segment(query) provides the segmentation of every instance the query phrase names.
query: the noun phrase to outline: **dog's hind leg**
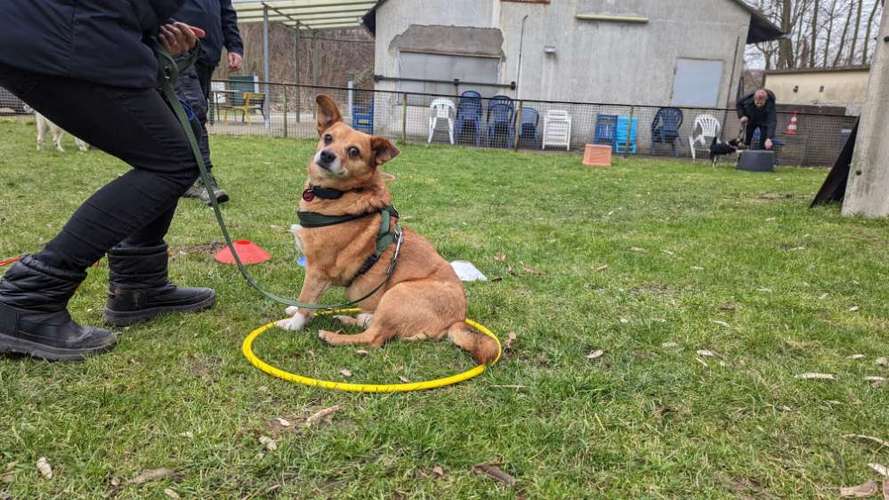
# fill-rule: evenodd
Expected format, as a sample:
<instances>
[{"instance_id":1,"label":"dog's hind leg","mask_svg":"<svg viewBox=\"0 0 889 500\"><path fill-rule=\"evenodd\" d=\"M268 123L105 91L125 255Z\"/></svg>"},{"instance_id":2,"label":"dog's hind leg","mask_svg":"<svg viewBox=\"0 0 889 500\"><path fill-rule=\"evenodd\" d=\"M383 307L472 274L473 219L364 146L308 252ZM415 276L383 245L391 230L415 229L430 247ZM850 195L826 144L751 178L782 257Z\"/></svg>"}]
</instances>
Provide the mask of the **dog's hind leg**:
<instances>
[{"instance_id":1,"label":"dog's hind leg","mask_svg":"<svg viewBox=\"0 0 889 500\"><path fill-rule=\"evenodd\" d=\"M343 345L370 345L374 347L380 347L395 333L385 333L382 328L373 326L361 333L351 335L322 330L319 331L319 338L332 345L340 346Z\"/></svg>"},{"instance_id":2,"label":"dog's hind leg","mask_svg":"<svg viewBox=\"0 0 889 500\"><path fill-rule=\"evenodd\" d=\"M42 151L45 144L45 122L43 118L39 116L35 116L36 132L37 133L36 140L36 147L37 151Z\"/></svg>"},{"instance_id":3,"label":"dog's hind leg","mask_svg":"<svg viewBox=\"0 0 889 500\"><path fill-rule=\"evenodd\" d=\"M53 124L50 127L53 143L55 147L60 153L65 151L62 145L63 132L61 128Z\"/></svg>"}]
</instances>

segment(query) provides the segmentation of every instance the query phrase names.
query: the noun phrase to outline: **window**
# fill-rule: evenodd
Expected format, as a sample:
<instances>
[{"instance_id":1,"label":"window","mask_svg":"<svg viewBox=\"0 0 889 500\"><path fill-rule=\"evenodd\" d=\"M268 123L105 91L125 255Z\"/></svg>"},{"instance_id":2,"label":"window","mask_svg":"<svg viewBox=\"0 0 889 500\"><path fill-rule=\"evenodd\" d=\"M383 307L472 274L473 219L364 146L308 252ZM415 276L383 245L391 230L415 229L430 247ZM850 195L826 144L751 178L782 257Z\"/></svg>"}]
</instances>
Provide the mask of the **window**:
<instances>
[{"instance_id":1,"label":"window","mask_svg":"<svg viewBox=\"0 0 889 500\"><path fill-rule=\"evenodd\" d=\"M718 60L689 59L679 58L677 62L674 77L672 104L676 106L701 107L718 107L718 102L723 70L723 62Z\"/></svg>"}]
</instances>

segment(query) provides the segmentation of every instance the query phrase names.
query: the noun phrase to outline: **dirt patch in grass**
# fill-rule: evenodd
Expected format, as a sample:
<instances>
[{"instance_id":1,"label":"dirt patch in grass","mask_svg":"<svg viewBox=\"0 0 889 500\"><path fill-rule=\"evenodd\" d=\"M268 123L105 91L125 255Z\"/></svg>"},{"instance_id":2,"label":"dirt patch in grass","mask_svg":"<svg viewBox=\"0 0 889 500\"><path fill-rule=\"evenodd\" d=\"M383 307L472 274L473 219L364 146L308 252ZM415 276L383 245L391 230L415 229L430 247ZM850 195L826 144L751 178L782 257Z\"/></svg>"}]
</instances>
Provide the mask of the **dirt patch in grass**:
<instances>
[{"instance_id":1,"label":"dirt patch in grass","mask_svg":"<svg viewBox=\"0 0 889 500\"><path fill-rule=\"evenodd\" d=\"M170 257L174 259L180 257L191 255L213 255L225 246L224 242L214 241L213 242L205 243L181 245L170 247L169 251Z\"/></svg>"}]
</instances>

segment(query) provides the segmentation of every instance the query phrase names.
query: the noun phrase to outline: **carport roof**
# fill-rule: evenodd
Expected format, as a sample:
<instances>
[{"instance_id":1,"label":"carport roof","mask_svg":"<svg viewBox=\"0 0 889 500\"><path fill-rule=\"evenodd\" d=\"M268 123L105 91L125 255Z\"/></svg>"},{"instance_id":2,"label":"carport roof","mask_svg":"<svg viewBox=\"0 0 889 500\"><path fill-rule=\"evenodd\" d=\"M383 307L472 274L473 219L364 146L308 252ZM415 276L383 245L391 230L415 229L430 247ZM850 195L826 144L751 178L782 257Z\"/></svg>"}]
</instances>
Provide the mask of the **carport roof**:
<instances>
[{"instance_id":1,"label":"carport roof","mask_svg":"<svg viewBox=\"0 0 889 500\"><path fill-rule=\"evenodd\" d=\"M347 0L343 1L329 0L268 0L264 1L248 0L233 0L233 6L237 12L239 23L263 22L265 10L268 9L268 17L269 21L282 23L296 29L308 29L315 30L353 28L361 26L361 18L377 4L377 0Z\"/></svg>"},{"instance_id":2,"label":"carport roof","mask_svg":"<svg viewBox=\"0 0 889 500\"><path fill-rule=\"evenodd\" d=\"M753 7L743 0L730 0L746 11L750 13L751 19L746 43L751 44L780 39L785 36L784 32L764 15L761 11ZM363 16L363 24L374 34L376 25L376 11L379 6L383 4L387 0L379 0L372 3L371 7L367 13Z\"/></svg>"}]
</instances>

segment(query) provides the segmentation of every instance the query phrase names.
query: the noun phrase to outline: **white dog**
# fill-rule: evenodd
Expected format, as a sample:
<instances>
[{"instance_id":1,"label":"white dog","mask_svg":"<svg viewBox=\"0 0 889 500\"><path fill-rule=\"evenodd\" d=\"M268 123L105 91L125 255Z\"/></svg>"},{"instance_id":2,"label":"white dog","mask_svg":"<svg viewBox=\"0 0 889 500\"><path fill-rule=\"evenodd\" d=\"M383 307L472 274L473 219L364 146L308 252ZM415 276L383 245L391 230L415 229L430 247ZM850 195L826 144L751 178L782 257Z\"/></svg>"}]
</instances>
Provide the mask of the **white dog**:
<instances>
[{"instance_id":1,"label":"white dog","mask_svg":"<svg viewBox=\"0 0 889 500\"><path fill-rule=\"evenodd\" d=\"M39 113L35 112L37 135L37 150L41 151L45 144L45 137L48 130L52 137L52 143L59 152L64 152L62 145L62 139L64 132L61 128ZM74 137L77 146L79 150L84 152L89 149L89 144L78 138Z\"/></svg>"}]
</instances>

